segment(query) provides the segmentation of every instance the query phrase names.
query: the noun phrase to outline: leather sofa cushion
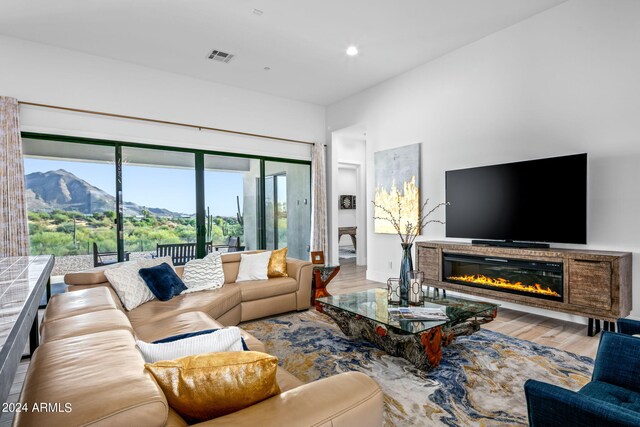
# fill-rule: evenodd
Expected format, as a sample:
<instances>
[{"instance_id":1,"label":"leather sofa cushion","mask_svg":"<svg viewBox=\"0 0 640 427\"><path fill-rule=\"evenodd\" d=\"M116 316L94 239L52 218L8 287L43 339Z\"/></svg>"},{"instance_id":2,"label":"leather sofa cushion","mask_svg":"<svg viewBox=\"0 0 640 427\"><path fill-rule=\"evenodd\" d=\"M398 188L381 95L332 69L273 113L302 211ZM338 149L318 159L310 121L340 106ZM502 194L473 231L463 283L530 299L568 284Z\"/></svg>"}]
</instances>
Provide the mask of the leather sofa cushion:
<instances>
[{"instance_id":1,"label":"leather sofa cushion","mask_svg":"<svg viewBox=\"0 0 640 427\"><path fill-rule=\"evenodd\" d=\"M278 368L276 375L276 379L280 388L281 392L284 392L295 388L304 384L303 382L280 366Z\"/></svg>"},{"instance_id":2,"label":"leather sofa cushion","mask_svg":"<svg viewBox=\"0 0 640 427\"><path fill-rule=\"evenodd\" d=\"M348 372L309 383L285 392L244 409L197 425L199 427L230 427L259 425L261 427L280 427L285 425L325 427L383 426L383 414L384 398L380 387L370 378L359 372Z\"/></svg>"},{"instance_id":3,"label":"leather sofa cushion","mask_svg":"<svg viewBox=\"0 0 640 427\"><path fill-rule=\"evenodd\" d=\"M55 295L50 299L43 319L43 323L80 314L104 310L116 310L118 308L109 290L103 286L98 286L94 288L75 292L68 292L61 294Z\"/></svg>"},{"instance_id":4,"label":"leather sofa cushion","mask_svg":"<svg viewBox=\"0 0 640 427\"><path fill-rule=\"evenodd\" d=\"M231 285L226 285L219 289L199 292L198 293L178 295L170 300L165 302L154 300L141 305L127 313L135 331L139 325L169 317L174 317L178 314L193 311L201 311L216 319L234 307L240 304L241 300L240 290L236 287Z\"/></svg>"},{"instance_id":5,"label":"leather sofa cushion","mask_svg":"<svg viewBox=\"0 0 640 427\"><path fill-rule=\"evenodd\" d=\"M173 317L169 317L146 323L140 324L135 327L135 333L138 338L146 342L151 342L176 335L210 329L223 328L224 326L203 312L194 311L192 312L185 312ZM252 335L241 329L241 335L245 341L250 350L254 351L265 352L264 344Z\"/></svg>"},{"instance_id":6,"label":"leather sofa cushion","mask_svg":"<svg viewBox=\"0 0 640 427\"><path fill-rule=\"evenodd\" d=\"M21 400L30 407L35 403L70 403L72 412L22 412L16 414L15 426L46 426L50 427L76 425L106 426L125 425L164 426L167 420L168 406L164 394L150 374L144 368L144 360L135 346L135 341L130 331L116 330L45 342L35 352L25 379Z\"/></svg>"},{"instance_id":7,"label":"leather sofa cushion","mask_svg":"<svg viewBox=\"0 0 640 427\"><path fill-rule=\"evenodd\" d=\"M253 301L296 292L298 288L298 284L295 278L288 277L279 277L265 280L241 282L236 285L240 288L242 296L242 301Z\"/></svg>"},{"instance_id":8,"label":"leather sofa cushion","mask_svg":"<svg viewBox=\"0 0 640 427\"><path fill-rule=\"evenodd\" d=\"M101 311L90 312L50 321L42 324L41 331L41 341L44 342L93 333L114 330L125 330L132 333L133 329L126 315L121 310L99 310Z\"/></svg>"},{"instance_id":9,"label":"leather sofa cushion","mask_svg":"<svg viewBox=\"0 0 640 427\"><path fill-rule=\"evenodd\" d=\"M193 311L178 314L172 317L167 317L134 325L134 330L138 339L147 342L152 342L169 337L181 334L223 327L204 312Z\"/></svg>"}]
</instances>

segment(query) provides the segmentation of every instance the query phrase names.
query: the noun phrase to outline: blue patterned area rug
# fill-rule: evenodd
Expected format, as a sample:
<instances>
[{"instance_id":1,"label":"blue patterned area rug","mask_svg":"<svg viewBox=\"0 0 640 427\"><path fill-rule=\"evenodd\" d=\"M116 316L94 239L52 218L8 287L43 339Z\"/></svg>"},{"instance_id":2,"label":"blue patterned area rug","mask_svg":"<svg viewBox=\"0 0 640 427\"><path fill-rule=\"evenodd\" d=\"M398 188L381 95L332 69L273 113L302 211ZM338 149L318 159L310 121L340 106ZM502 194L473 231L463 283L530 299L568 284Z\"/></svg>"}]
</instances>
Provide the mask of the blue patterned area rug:
<instances>
[{"instance_id":1,"label":"blue patterned area rug","mask_svg":"<svg viewBox=\"0 0 640 427\"><path fill-rule=\"evenodd\" d=\"M340 373L355 370L363 372L378 382L385 394L385 426L503 426L528 425L523 384L529 377L576 390L588 382L593 368L592 359L483 329L474 335L460 337L443 350L443 359L439 367L428 373L420 371L404 359L390 356L363 340L346 337L328 316L310 310L246 323L240 325L265 343L268 352L278 357L282 366L303 381L308 382Z\"/></svg>"}]
</instances>

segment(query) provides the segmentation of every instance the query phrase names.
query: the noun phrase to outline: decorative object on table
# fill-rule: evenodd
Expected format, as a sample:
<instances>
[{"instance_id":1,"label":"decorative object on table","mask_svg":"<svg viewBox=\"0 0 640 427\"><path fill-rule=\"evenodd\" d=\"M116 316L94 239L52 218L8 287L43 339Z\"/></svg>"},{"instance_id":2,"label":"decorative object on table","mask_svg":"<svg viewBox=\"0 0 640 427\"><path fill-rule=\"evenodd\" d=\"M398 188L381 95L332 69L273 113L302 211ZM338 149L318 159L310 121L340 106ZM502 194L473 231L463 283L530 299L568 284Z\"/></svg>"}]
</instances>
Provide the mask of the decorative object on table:
<instances>
[{"instance_id":1,"label":"decorative object on table","mask_svg":"<svg viewBox=\"0 0 640 427\"><path fill-rule=\"evenodd\" d=\"M409 287L407 273L414 269L411 254L412 243L426 225L432 222L445 223L439 220L428 220L429 216L441 206L447 203L441 203L425 213L429 198L421 207L420 202L419 174L420 170L420 143L406 146L374 153L375 172L374 217L374 229L376 233L392 234L396 233L400 236L403 249L403 255L400 272L401 290L401 306L406 306L408 302Z\"/></svg>"},{"instance_id":2,"label":"decorative object on table","mask_svg":"<svg viewBox=\"0 0 640 427\"><path fill-rule=\"evenodd\" d=\"M408 273L413 270L413 265L411 249L416 238L421 232L422 228L431 223L437 223L444 224L444 221L433 219L428 219L431 214L436 211L439 207L448 205L448 203L440 203L427 212L426 209L429 199L427 199L420 209L418 217L416 222L407 221L403 224L401 221L403 217L403 202L398 192L397 194L397 207L393 210L389 209L385 206L379 205L374 201L376 212L383 211L384 217L376 217L373 219L380 219L389 222L393 228L400 237L403 254L400 266L400 277L401 306L407 306L409 302L409 290L410 286L409 282Z\"/></svg>"},{"instance_id":3,"label":"decorative object on table","mask_svg":"<svg viewBox=\"0 0 640 427\"><path fill-rule=\"evenodd\" d=\"M311 254L311 258L312 264L319 265L324 265L325 261L324 252L320 251L312 251Z\"/></svg>"},{"instance_id":4,"label":"decorative object on table","mask_svg":"<svg viewBox=\"0 0 640 427\"><path fill-rule=\"evenodd\" d=\"M406 320L414 320L418 321L429 320L435 320L448 321L450 320L442 308L423 307L419 307L394 307L388 309L389 315L396 318Z\"/></svg>"},{"instance_id":5,"label":"decorative object on table","mask_svg":"<svg viewBox=\"0 0 640 427\"><path fill-rule=\"evenodd\" d=\"M357 196L351 195L340 195L339 198L339 205L340 209L355 209L355 197Z\"/></svg>"},{"instance_id":6,"label":"decorative object on table","mask_svg":"<svg viewBox=\"0 0 640 427\"><path fill-rule=\"evenodd\" d=\"M409 291L409 305L423 305L424 294L422 289L422 285L424 280L424 272L417 270L412 270L408 272L410 288Z\"/></svg>"},{"instance_id":7,"label":"decorative object on table","mask_svg":"<svg viewBox=\"0 0 640 427\"><path fill-rule=\"evenodd\" d=\"M389 278L387 281L388 302L392 304L400 304L400 278Z\"/></svg>"},{"instance_id":8,"label":"decorative object on table","mask_svg":"<svg viewBox=\"0 0 640 427\"><path fill-rule=\"evenodd\" d=\"M268 352L276 356L283 367L304 382L308 382L353 370L364 372L379 384L385 395L384 425L389 426L430 426L434 427L484 425L495 427L528 426L527 407L523 394L523 384L530 377L576 391L589 382L593 368L593 359L483 329L469 336L461 336L444 348L442 361L438 368L428 372L422 371L403 358L390 356L365 340L345 336L332 320L314 311L306 311L243 323L244 329L265 343Z\"/></svg>"},{"instance_id":9,"label":"decorative object on table","mask_svg":"<svg viewBox=\"0 0 640 427\"><path fill-rule=\"evenodd\" d=\"M340 272L340 265L332 266L318 265L313 267L312 286L311 305L316 305L316 298L326 297L331 295L326 288L333 278Z\"/></svg>"}]
</instances>

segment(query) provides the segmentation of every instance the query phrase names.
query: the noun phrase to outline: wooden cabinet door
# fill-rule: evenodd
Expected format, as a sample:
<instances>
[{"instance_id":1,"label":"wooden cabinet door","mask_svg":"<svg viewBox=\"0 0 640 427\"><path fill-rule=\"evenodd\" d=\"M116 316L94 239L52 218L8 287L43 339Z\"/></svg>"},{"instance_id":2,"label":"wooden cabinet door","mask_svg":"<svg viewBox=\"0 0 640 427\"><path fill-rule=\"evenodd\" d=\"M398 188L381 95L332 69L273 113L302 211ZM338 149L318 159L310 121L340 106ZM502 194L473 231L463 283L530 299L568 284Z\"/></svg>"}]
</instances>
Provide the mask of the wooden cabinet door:
<instances>
[{"instance_id":1,"label":"wooden cabinet door","mask_svg":"<svg viewBox=\"0 0 640 427\"><path fill-rule=\"evenodd\" d=\"M438 249L425 247L418 247L418 269L423 271L425 279L440 281L441 279L439 272L439 267L440 261L438 255Z\"/></svg>"},{"instance_id":2,"label":"wooden cabinet door","mask_svg":"<svg viewBox=\"0 0 640 427\"><path fill-rule=\"evenodd\" d=\"M611 263L607 261L597 261L578 259L569 259L569 303L575 305L586 306L601 309L609 310L611 307L611 274L612 270Z\"/></svg>"}]
</instances>

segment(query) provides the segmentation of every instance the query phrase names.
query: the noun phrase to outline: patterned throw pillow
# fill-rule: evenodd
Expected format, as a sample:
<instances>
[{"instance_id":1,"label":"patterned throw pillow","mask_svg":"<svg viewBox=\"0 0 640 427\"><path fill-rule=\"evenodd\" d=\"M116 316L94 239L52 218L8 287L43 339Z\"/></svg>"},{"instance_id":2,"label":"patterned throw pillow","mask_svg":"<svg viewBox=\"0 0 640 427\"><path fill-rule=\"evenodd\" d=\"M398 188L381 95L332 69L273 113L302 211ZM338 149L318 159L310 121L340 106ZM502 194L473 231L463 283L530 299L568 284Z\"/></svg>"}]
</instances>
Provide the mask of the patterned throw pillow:
<instances>
[{"instance_id":1,"label":"patterned throw pillow","mask_svg":"<svg viewBox=\"0 0 640 427\"><path fill-rule=\"evenodd\" d=\"M167 262L173 269L173 263L171 257L162 257L164 258L147 259L143 259L132 262L127 262L118 267L105 270L105 275L119 297L126 310L129 311L148 301L155 299L153 294L140 276L139 269L153 267Z\"/></svg>"},{"instance_id":2,"label":"patterned throw pillow","mask_svg":"<svg viewBox=\"0 0 640 427\"><path fill-rule=\"evenodd\" d=\"M225 280L222 265L221 254L218 252L214 252L201 259L192 260L185 264L182 279L187 288L182 294L220 288L224 285Z\"/></svg>"},{"instance_id":3,"label":"patterned throw pillow","mask_svg":"<svg viewBox=\"0 0 640 427\"><path fill-rule=\"evenodd\" d=\"M244 347L242 341L239 328L235 327L229 327L202 334L194 334L189 337L172 341L159 343L149 343L138 340L136 344L147 363L153 363L163 360L170 360L193 355L215 352L244 351Z\"/></svg>"}]
</instances>

